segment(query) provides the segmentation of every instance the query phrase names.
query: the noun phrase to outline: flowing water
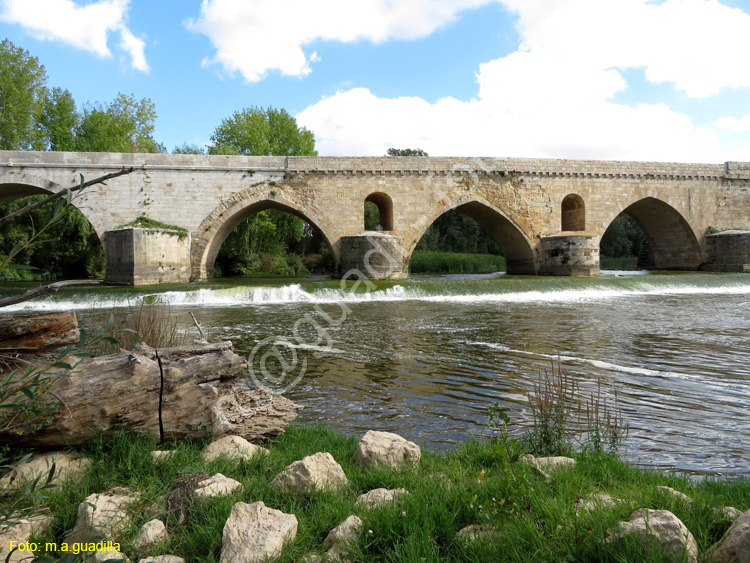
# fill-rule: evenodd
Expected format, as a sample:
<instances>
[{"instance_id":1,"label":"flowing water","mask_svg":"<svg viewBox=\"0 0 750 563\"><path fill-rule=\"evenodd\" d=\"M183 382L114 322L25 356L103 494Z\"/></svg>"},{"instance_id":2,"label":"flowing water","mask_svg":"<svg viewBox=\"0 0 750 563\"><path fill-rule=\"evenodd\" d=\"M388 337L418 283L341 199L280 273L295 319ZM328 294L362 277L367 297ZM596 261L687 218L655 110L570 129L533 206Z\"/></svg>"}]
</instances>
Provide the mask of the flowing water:
<instances>
[{"instance_id":1,"label":"flowing water","mask_svg":"<svg viewBox=\"0 0 750 563\"><path fill-rule=\"evenodd\" d=\"M255 376L304 406L301 421L319 422L353 435L371 429L391 430L434 449L450 447L472 436L488 435L485 423L487 406L496 402L507 409L515 428L529 425L528 395L540 374L557 358L576 377L584 391L593 391L600 380L611 405L615 388L630 432L620 454L635 463L693 473L750 474L750 275L736 274L611 272L597 279L476 275L428 276L397 282L342 287L339 281L324 279L225 279L203 284L140 289L102 288L64 292L16 307L20 309L87 309L95 305L116 309L157 297L168 304L187 330L193 330L187 312L192 310L211 331L211 339L231 339L239 353L250 355Z\"/></svg>"}]
</instances>

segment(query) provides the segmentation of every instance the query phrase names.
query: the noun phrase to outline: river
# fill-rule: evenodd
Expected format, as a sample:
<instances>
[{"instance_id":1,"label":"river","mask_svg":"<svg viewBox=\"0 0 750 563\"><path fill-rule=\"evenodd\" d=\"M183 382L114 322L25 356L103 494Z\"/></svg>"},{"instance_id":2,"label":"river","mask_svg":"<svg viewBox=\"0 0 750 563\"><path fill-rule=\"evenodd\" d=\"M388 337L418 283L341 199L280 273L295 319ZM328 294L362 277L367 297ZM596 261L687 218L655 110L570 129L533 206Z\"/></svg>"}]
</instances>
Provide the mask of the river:
<instances>
[{"instance_id":1,"label":"river","mask_svg":"<svg viewBox=\"0 0 750 563\"><path fill-rule=\"evenodd\" d=\"M427 276L354 288L331 279L221 279L201 284L143 288L100 288L65 291L14 308L34 310L86 309L96 306L117 309L159 296L186 330L194 331L187 311L192 311L210 331L211 339L231 339L239 353L250 355L255 377L303 405L302 422L318 422L353 435L369 429L391 430L433 449L449 448L473 436L487 436L486 408L495 401L505 408L517 433L530 424L528 394L544 369L558 359L588 393L600 382L611 405L615 388L630 433L619 453L632 463L693 474L750 475L750 274L608 272L594 279L489 275ZM260 366L264 358L268 368L266 376ZM279 357L288 369L283 376Z\"/></svg>"}]
</instances>

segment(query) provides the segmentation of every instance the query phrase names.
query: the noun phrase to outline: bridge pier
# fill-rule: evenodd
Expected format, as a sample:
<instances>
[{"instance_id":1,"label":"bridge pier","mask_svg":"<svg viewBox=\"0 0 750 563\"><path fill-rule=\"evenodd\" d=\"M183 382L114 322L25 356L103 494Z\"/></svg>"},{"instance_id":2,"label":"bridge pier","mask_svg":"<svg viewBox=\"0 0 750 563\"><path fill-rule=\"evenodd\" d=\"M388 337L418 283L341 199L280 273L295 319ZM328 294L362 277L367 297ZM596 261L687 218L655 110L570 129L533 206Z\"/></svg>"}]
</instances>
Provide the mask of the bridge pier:
<instances>
[{"instance_id":1,"label":"bridge pier","mask_svg":"<svg viewBox=\"0 0 750 563\"><path fill-rule=\"evenodd\" d=\"M191 274L190 257L190 236L187 232L164 229L136 228L123 228L107 231L104 236L104 246L106 262L105 283L124 285L149 285L154 284L188 282Z\"/></svg>"},{"instance_id":2,"label":"bridge pier","mask_svg":"<svg viewBox=\"0 0 750 563\"><path fill-rule=\"evenodd\" d=\"M703 264L701 269L708 271L725 272L743 272L750 271L750 231L744 230L730 230L706 236L706 250L708 257L707 262Z\"/></svg>"},{"instance_id":3,"label":"bridge pier","mask_svg":"<svg viewBox=\"0 0 750 563\"><path fill-rule=\"evenodd\" d=\"M367 231L361 234L350 236L345 236L340 239L341 247L340 273L343 277L347 277L347 273L353 270L359 270L372 280L402 279L408 277L404 261L403 241L401 237L376 231Z\"/></svg>"},{"instance_id":4,"label":"bridge pier","mask_svg":"<svg viewBox=\"0 0 750 563\"><path fill-rule=\"evenodd\" d=\"M586 233L563 232L558 234L546 237L541 240L541 246L543 258L540 274L563 276L572 276L585 277L596 276L600 274L600 253L599 244L600 238Z\"/></svg>"}]
</instances>

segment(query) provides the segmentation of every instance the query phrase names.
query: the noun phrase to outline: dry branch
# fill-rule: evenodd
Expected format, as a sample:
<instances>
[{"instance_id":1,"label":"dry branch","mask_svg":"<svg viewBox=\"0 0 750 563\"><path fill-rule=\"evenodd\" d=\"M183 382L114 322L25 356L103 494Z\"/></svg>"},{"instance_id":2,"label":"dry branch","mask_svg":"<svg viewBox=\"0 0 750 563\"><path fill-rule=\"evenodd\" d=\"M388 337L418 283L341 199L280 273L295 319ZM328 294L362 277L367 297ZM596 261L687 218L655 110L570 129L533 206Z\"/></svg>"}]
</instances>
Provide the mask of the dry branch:
<instances>
[{"instance_id":1,"label":"dry branch","mask_svg":"<svg viewBox=\"0 0 750 563\"><path fill-rule=\"evenodd\" d=\"M8 315L0 315L0 351L6 351L33 353L49 351L60 347L78 343L81 338L75 313L70 312L50 313L12 316Z\"/></svg>"}]
</instances>

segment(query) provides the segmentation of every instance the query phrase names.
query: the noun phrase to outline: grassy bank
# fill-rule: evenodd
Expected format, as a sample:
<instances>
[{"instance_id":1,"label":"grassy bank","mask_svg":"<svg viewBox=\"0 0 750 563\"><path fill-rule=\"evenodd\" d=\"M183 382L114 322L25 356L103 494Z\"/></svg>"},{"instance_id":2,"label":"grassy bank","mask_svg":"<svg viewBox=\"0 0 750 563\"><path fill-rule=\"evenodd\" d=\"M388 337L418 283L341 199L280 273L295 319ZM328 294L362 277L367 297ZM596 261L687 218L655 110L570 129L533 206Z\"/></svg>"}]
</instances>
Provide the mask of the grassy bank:
<instances>
[{"instance_id":1,"label":"grassy bank","mask_svg":"<svg viewBox=\"0 0 750 563\"><path fill-rule=\"evenodd\" d=\"M122 550L134 561L146 556L172 552L191 562L218 562L223 528L234 503L262 501L268 506L296 515L299 522L297 538L287 546L278 561L293 562L312 552L323 554L323 541L330 530L352 514L359 514L365 525L354 549L357 561L419 562L458 561L661 561L661 554L627 541L605 542L607 531L640 507L672 510L694 534L701 552L718 540L730 524L714 510L729 505L744 510L750 509L750 481L692 481L684 477L637 469L607 455L579 455L576 466L557 470L549 484L520 462L508 463L502 449L490 441L471 441L459 449L442 455L425 451L417 467L394 470L382 467L364 470L350 463L358 442L355 437L347 437L316 426L293 426L273 444L268 445L271 454L243 464L222 459L207 463L199 455L204 443L179 443L174 446L176 453L166 462L155 466L149 452L159 448L154 440L122 433L110 440L91 443L82 452L94 461L84 478L72 480L48 493L44 504L54 513L53 529L36 540L61 542L74 525L77 505L87 496L119 485L141 492L141 500L132 508L133 524L119 539ZM317 451L329 451L342 466L351 484L343 493L317 493L302 499L270 489L269 482L289 464ZM230 497L199 499L189 507L187 521L180 525L164 500L180 478L198 473L212 475L218 472L241 482L245 490ZM407 489L411 494L402 500L369 513L353 508L359 494L378 487ZM170 539L158 548L140 552L132 546L139 527L154 517L166 522ZM499 531L492 543L465 545L455 539L455 533L468 524L483 524ZM580 509L580 498L603 491L627 502L590 513ZM687 505L657 490L656 485L668 485L689 495L695 502Z\"/></svg>"},{"instance_id":2,"label":"grassy bank","mask_svg":"<svg viewBox=\"0 0 750 563\"><path fill-rule=\"evenodd\" d=\"M442 252L415 251L412 255L410 263L410 273L489 273L506 270L505 257L488 254L470 254Z\"/></svg>"},{"instance_id":3,"label":"grassy bank","mask_svg":"<svg viewBox=\"0 0 750 563\"><path fill-rule=\"evenodd\" d=\"M619 257L615 258L601 257L600 262L600 268L610 270L638 270L637 264L638 258L634 256L630 257Z\"/></svg>"}]
</instances>

